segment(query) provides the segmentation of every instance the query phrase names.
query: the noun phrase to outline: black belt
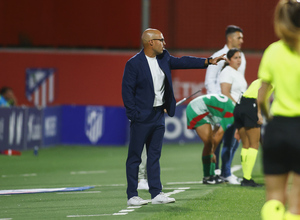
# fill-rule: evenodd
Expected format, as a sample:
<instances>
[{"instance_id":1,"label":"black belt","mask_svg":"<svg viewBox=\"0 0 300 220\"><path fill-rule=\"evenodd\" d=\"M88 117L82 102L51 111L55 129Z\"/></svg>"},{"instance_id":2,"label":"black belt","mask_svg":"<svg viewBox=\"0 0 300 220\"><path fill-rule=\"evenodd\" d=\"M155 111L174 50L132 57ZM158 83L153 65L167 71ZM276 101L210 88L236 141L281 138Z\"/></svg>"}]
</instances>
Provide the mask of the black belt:
<instances>
[{"instance_id":1,"label":"black belt","mask_svg":"<svg viewBox=\"0 0 300 220\"><path fill-rule=\"evenodd\" d=\"M152 108L156 111L162 111L163 110L163 106L155 106Z\"/></svg>"},{"instance_id":2,"label":"black belt","mask_svg":"<svg viewBox=\"0 0 300 220\"><path fill-rule=\"evenodd\" d=\"M252 103L256 103L256 99L254 98L249 98L242 96L240 102L241 104Z\"/></svg>"}]
</instances>

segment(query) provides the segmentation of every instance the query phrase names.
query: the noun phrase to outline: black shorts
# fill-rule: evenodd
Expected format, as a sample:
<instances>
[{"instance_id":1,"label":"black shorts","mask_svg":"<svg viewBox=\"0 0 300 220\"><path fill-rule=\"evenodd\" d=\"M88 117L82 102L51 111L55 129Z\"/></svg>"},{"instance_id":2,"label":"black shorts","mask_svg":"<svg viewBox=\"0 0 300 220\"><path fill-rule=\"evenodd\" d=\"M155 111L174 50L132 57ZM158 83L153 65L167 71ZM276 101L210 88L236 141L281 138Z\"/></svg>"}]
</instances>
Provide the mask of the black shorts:
<instances>
[{"instance_id":1,"label":"black shorts","mask_svg":"<svg viewBox=\"0 0 300 220\"><path fill-rule=\"evenodd\" d=\"M300 175L300 117L295 117L291 118L287 117L275 117L272 121L268 123L266 127L263 145L263 169L265 174L284 174L293 171Z\"/></svg>"},{"instance_id":2,"label":"black shorts","mask_svg":"<svg viewBox=\"0 0 300 220\"><path fill-rule=\"evenodd\" d=\"M248 98L242 97L239 104L236 104L234 111L234 123L235 125L238 129L242 127L250 127L248 128L260 127L259 123L258 125L257 123L258 119L257 114L257 104L256 99L252 98Z\"/></svg>"}]
</instances>

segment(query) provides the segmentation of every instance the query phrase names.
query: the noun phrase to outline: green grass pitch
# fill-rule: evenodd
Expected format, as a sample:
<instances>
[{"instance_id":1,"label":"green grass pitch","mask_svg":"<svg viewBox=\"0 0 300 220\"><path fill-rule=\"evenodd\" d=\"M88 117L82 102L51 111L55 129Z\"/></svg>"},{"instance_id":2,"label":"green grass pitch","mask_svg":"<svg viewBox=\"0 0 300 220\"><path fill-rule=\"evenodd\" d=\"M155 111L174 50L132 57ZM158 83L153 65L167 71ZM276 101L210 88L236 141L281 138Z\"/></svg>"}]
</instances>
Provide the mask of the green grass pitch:
<instances>
[{"instance_id":1,"label":"green grass pitch","mask_svg":"<svg viewBox=\"0 0 300 220\"><path fill-rule=\"evenodd\" d=\"M39 149L39 156L34 156L32 151L24 151L21 156L8 156L0 155L0 190L17 189L49 188L95 186L95 188L79 192L49 193L27 194L0 196L0 219L71 219L105 219L109 220L156 219L194 219L251 220L260 219L260 210L265 200L265 187L259 188L248 188L224 184L212 186L197 183L202 180L202 173L201 156L203 145L199 144L171 145L167 144L163 146L161 161L161 179L165 193L171 193L176 200L173 204L154 205L150 203L140 208L128 208L126 204L126 184L125 165L127 154L127 147L99 147L77 146L61 146ZM253 177L256 182L264 183L261 167L261 153L260 150L253 173ZM233 161L233 165L240 165L240 146ZM150 194L144 190L140 190L138 195L145 199L150 199ZM234 174L242 178L242 170L238 170Z\"/></svg>"}]
</instances>

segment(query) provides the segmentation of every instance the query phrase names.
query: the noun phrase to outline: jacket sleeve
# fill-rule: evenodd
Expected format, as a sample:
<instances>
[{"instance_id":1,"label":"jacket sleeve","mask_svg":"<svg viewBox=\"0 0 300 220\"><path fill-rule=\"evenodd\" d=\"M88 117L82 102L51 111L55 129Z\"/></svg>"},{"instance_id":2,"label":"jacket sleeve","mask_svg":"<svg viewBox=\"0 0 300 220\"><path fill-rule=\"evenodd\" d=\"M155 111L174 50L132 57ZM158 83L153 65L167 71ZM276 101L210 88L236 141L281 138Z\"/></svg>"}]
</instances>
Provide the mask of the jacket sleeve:
<instances>
[{"instance_id":1,"label":"jacket sleeve","mask_svg":"<svg viewBox=\"0 0 300 220\"><path fill-rule=\"evenodd\" d=\"M122 82L122 97L124 105L126 109L126 114L129 120L134 121L136 120L137 114L135 99L135 92L136 88L137 74L132 65L130 62L127 62L124 71Z\"/></svg>"},{"instance_id":2,"label":"jacket sleeve","mask_svg":"<svg viewBox=\"0 0 300 220\"><path fill-rule=\"evenodd\" d=\"M170 55L170 68L173 69L206 69L207 67L205 64L205 62L206 58L201 58L189 56L184 56L179 58Z\"/></svg>"}]
</instances>

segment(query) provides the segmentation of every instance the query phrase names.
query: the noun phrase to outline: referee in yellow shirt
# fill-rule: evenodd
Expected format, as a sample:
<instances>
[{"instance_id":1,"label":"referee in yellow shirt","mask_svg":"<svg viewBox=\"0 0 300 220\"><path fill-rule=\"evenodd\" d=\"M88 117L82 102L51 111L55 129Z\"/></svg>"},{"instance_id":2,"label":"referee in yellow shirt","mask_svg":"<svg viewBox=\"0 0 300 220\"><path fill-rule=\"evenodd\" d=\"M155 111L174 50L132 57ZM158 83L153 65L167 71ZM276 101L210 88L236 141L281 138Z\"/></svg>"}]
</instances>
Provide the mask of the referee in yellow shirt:
<instances>
[{"instance_id":1,"label":"referee in yellow shirt","mask_svg":"<svg viewBox=\"0 0 300 220\"><path fill-rule=\"evenodd\" d=\"M235 125L238 130L242 143L241 158L241 162L243 173L243 179L240 186L261 187L261 184L257 184L252 178L252 173L255 163L257 156L260 139L260 135L261 125L263 121L260 111L257 107L257 101L258 91L261 86L261 79L256 79L258 80L253 81L243 95L237 104L234 110L234 115ZM273 89L267 94L268 98L272 93Z\"/></svg>"},{"instance_id":2,"label":"referee in yellow shirt","mask_svg":"<svg viewBox=\"0 0 300 220\"><path fill-rule=\"evenodd\" d=\"M263 168L265 176L266 190L266 202L263 207L261 212L263 220L295 220L300 219L300 0L280 0L276 7L274 21L275 31L280 40L270 45L265 51L259 67L258 77L263 81L258 96L258 103L269 122L266 127L263 145ZM270 84L274 85L274 99L270 111L265 105L266 94ZM287 184L290 176L292 176L292 183L290 188L290 192L287 193ZM288 209L285 213L285 205L287 205Z\"/></svg>"}]
</instances>

